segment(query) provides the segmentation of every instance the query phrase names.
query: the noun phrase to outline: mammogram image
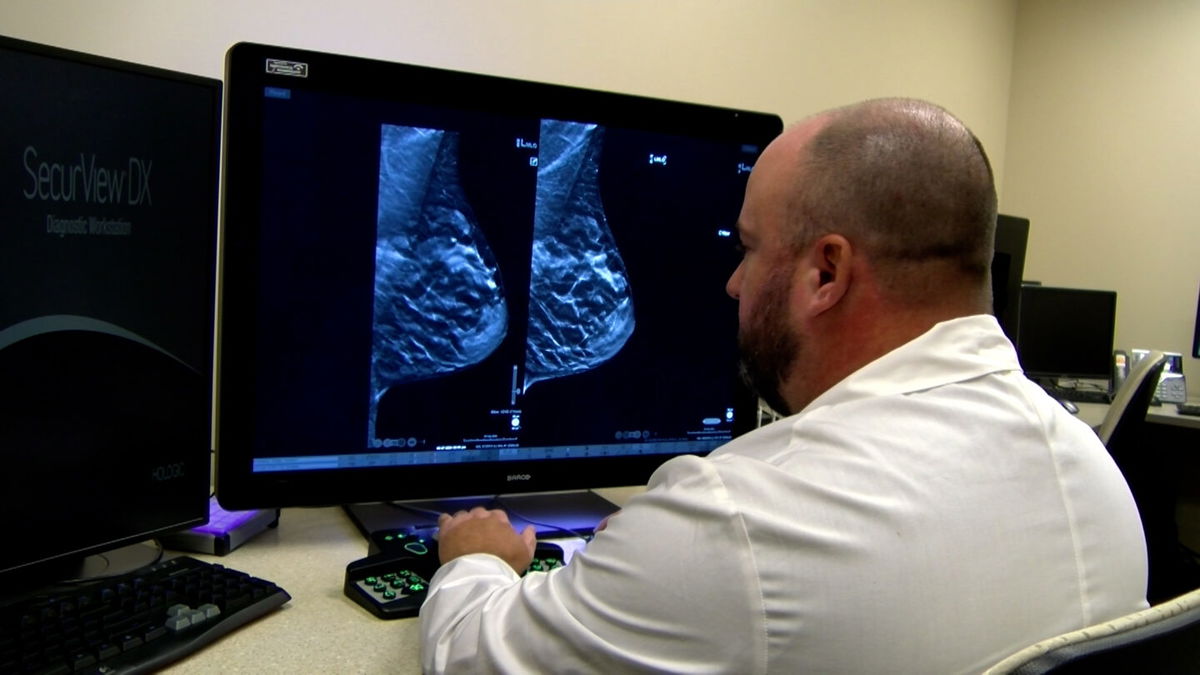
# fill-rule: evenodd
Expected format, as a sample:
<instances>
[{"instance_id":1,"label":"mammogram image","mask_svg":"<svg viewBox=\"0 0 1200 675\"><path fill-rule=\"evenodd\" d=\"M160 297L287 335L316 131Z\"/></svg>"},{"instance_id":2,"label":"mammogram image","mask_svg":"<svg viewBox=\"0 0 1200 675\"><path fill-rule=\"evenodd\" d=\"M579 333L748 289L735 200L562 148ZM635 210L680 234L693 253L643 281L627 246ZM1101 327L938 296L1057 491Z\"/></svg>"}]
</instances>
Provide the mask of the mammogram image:
<instances>
[{"instance_id":1,"label":"mammogram image","mask_svg":"<svg viewBox=\"0 0 1200 675\"><path fill-rule=\"evenodd\" d=\"M441 130L385 125L382 129L378 209L372 361L372 427L375 403L392 385L449 374L484 360L503 342L508 330L508 308L500 270L458 181L458 135Z\"/></svg>"},{"instance_id":2,"label":"mammogram image","mask_svg":"<svg viewBox=\"0 0 1200 675\"><path fill-rule=\"evenodd\" d=\"M612 358L623 347L635 328L632 293L625 266L612 235L601 200L598 173L604 130L598 125L544 120L541 125L530 295L529 325L523 386L527 389L535 382L590 370Z\"/></svg>"}]
</instances>

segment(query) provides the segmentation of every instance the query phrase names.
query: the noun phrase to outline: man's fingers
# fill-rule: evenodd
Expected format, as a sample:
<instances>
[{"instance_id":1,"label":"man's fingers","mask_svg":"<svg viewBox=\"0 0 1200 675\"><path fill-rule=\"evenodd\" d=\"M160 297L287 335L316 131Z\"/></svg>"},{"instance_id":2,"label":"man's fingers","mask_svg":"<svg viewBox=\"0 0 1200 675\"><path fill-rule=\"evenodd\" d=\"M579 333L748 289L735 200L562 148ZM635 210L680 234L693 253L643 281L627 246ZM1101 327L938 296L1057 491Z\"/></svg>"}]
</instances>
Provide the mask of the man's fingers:
<instances>
[{"instance_id":1,"label":"man's fingers","mask_svg":"<svg viewBox=\"0 0 1200 675\"><path fill-rule=\"evenodd\" d=\"M501 510L492 510L479 506L473 508L469 511L463 510L458 511L453 514L445 513L440 514L437 521L439 529L453 528L463 521L475 519L494 519L505 524L511 524L507 513Z\"/></svg>"}]
</instances>

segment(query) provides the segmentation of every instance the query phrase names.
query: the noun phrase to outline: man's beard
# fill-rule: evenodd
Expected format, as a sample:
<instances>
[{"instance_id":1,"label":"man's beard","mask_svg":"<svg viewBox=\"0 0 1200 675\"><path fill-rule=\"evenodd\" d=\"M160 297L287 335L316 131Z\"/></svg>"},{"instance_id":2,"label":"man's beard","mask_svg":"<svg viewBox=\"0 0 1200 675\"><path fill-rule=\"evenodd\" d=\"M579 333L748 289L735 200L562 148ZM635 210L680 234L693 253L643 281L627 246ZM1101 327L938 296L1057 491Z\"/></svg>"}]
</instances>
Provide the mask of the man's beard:
<instances>
[{"instance_id":1,"label":"man's beard","mask_svg":"<svg viewBox=\"0 0 1200 675\"><path fill-rule=\"evenodd\" d=\"M739 331L738 342L741 355L740 373L743 380L752 391L777 413L788 415L792 413L781 392L782 381L790 371L799 351L799 341L789 329L787 303L791 273L773 274L763 292L761 308L745 329Z\"/></svg>"}]
</instances>

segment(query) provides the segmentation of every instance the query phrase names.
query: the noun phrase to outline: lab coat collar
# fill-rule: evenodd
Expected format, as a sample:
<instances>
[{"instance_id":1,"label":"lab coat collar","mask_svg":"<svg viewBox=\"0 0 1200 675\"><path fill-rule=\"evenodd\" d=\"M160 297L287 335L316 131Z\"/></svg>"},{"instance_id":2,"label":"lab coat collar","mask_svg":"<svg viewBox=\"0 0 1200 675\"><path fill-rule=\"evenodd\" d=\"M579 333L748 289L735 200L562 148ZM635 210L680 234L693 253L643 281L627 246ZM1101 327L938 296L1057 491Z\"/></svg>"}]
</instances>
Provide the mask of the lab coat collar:
<instances>
[{"instance_id":1,"label":"lab coat collar","mask_svg":"<svg viewBox=\"0 0 1200 675\"><path fill-rule=\"evenodd\" d=\"M812 401L800 414L808 413L819 408L866 397L899 395L925 390L998 372L1021 369L1014 347L1004 334L995 318L989 315L974 315L938 323L925 333L862 367Z\"/></svg>"}]
</instances>

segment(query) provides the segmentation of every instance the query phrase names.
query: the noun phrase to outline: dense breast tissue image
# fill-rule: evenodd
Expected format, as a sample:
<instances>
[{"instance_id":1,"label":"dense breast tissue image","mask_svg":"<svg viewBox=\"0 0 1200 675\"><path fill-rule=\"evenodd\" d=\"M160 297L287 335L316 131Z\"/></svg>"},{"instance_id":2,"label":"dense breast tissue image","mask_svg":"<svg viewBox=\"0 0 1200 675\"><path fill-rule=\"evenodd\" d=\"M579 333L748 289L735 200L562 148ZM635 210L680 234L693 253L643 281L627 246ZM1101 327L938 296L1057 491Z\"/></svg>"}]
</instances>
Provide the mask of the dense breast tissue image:
<instances>
[{"instance_id":1,"label":"dense breast tissue image","mask_svg":"<svg viewBox=\"0 0 1200 675\"><path fill-rule=\"evenodd\" d=\"M632 293L624 264L610 230L600 196L598 173L604 129L593 124L543 120L541 124L530 292L529 324L523 388L527 389L535 382L591 370L616 355L632 334L635 326Z\"/></svg>"},{"instance_id":2,"label":"dense breast tissue image","mask_svg":"<svg viewBox=\"0 0 1200 675\"><path fill-rule=\"evenodd\" d=\"M605 130L594 124L541 120L537 145L536 178L525 197L534 208L522 217L478 211L464 187L463 176L467 169L495 172L504 166L463 166L462 137L455 131L388 124L381 127L369 434L376 441L392 437L389 402L418 381L445 377L478 366L481 382L491 383L500 369L511 373L511 400L494 403L512 405L537 382L592 371L619 353L635 330L634 303L628 275L602 203L599 177ZM529 279L527 324L525 288L505 288L503 266L522 268L508 270L509 278ZM506 238L488 243L479 215L504 224L502 230L489 230L491 236ZM514 341L524 338L524 358L502 346L510 336ZM493 353L507 361L498 371ZM513 241L528 242L513 255ZM504 394L504 388L484 385L486 390Z\"/></svg>"},{"instance_id":3,"label":"dense breast tissue image","mask_svg":"<svg viewBox=\"0 0 1200 675\"><path fill-rule=\"evenodd\" d=\"M508 309L499 268L458 182L457 134L441 130L384 124L381 139L372 359L371 438L374 434L377 401L391 386L455 372L484 360L502 343L508 331Z\"/></svg>"}]
</instances>

